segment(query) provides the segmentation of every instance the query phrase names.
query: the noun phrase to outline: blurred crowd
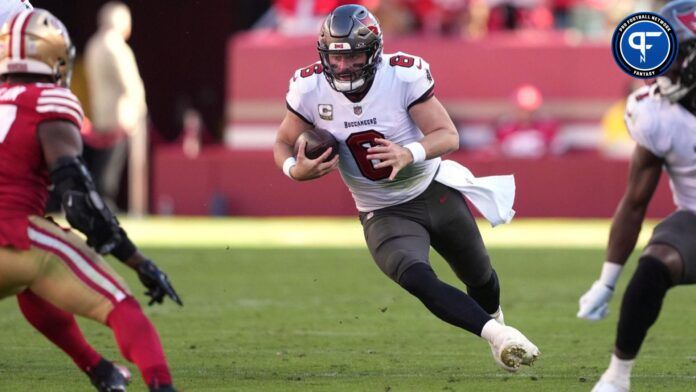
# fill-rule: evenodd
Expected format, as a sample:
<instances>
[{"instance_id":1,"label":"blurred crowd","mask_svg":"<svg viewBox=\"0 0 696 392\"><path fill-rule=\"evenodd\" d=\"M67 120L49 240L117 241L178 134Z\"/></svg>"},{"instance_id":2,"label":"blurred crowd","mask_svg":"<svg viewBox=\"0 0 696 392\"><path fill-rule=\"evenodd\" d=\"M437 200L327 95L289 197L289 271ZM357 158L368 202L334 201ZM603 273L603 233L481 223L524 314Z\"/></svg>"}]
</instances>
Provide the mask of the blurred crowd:
<instances>
[{"instance_id":1,"label":"blurred crowd","mask_svg":"<svg viewBox=\"0 0 696 392\"><path fill-rule=\"evenodd\" d=\"M413 33L471 37L480 37L492 32L516 30L559 30L591 39L604 39L621 19L635 10L657 10L664 4L666 0L348 0L274 0L271 10L256 26L262 28L273 28L289 35L315 34L323 17L335 7L343 4L358 3L367 7L378 17L385 32L389 34L409 34Z\"/></svg>"},{"instance_id":2,"label":"blurred crowd","mask_svg":"<svg viewBox=\"0 0 696 392\"><path fill-rule=\"evenodd\" d=\"M544 98L540 90L532 84L524 84L518 87L511 93L509 105L513 110L506 111L494 121L479 122L463 119L457 123L460 134L460 149L485 157L505 156L514 158L529 159L578 153L598 153L606 157L626 160L632 153L635 143L630 137L624 121L624 114L628 95L634 90L642 86L644 82L638 79L627 82L625 89L625 94L606 109L598 123L585 121L567 121L549 116L544 109Z\"/></svg>"},{"instance_id":3,"label":"blurred crowd","mask_svg":"<svg viewBox=\"0 0 696 392\"><path fill-rule=\"evenodd\" d=\"M315 35L324 16L337 6L352 3L359 3L367 7L377 16L386 35L395 36L412 34L477 39L501 32L566 34L568 38L608 42L617 24L628 15L639 10L659 10L667 0L274 0L271 8L255 27L259 29L271 29L289 36ZM531 84L522 84L510 93L508 109L493 121L479 122L475 119L456 119L461 137L461 148L470 152L492 156L506 156L518 158L537 158L549 155L560 155L580 151L599 152L607 156L623 158L627 157L633 146L623 122L624 98L608 108L600 123L575 123L549 117L545 111L544 98L538 87ZM637 86L629 85L626 94Z\"/></svg>"},{"instance_id":4,"label":"blurred crowd","mask_svg":"<svg viewBox=\"0 0 696 392\"><path fill-rule=\"evenodd\" d=\"M287 35L315 36L323 19L335 7L349 3L361 3L376 14L386 35L393 36L413 34L471 38L475 39L500 32L561 32L588 39L606 40L620 20L635 10L658 10L665 0L273 0L270 9L256 23L255 28L275 30ZM130 35L130 14L124 4L109 3L100 14L100 29L86 49L83 62L78 62L78 74L84 74L89 79L73 84L78 94L83 97L93 125L84 129L87 153L93 172L101 174L100 189L114 208L127 204L123 194L119 194L127 154L139 169L130 166L128 171L141 172L146 170L146 160L133 158L143 155L147 141L142 141L148 109L144 99L144 87L134 60L134 55L126 43ZM600 122L586 123L571 123L548 115L542 90L531 84L524 84L509 92L507 104L496 119L455 118L460 132L462 149L476 154L530 158L565 154L577 151L600 151L610 156L627 157L633 146L623 124L624 98L609 107ZM175 142L181 144L186 157L195 158L200 154L202 145L214 142L199 112L187 104L181 108L181 131ZM105 48L118 49L127 53L116 57L129 61L113 61L111 56L102 53ZM137 154L126 152L128 144L139 146ZM154 133L149 134L154 143L164 141ZM103 107L118 107L124 110L99 110ZM129 118L123 113L138 113L137 118ZM627 86L627 93L636 86Z\"/></svg>"}]
</instances>

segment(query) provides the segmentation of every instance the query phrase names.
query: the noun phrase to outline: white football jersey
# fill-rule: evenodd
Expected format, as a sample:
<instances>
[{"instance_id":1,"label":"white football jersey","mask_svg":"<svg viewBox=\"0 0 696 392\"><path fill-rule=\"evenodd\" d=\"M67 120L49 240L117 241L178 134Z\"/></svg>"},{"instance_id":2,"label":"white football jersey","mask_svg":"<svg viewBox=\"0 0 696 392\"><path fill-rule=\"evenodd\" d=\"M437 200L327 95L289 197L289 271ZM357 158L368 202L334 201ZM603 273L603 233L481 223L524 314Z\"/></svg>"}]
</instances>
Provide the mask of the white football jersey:
<instances>
[{"instance_id":1,"label":"white football jersey","mask_svg":"<svg viewBox=\"0 0 696 392\"><path fill-rule=\"evenodd\" d=\"M6 22L13 16L22 11L29 9L33 9L32 5L30 4L28 0L0 0L0 27Z\"/></svg>"},{"instance_id":2,"label":"white football jersey","mask_svg":"<svg viewBox=\"0 0 696 392\"><path fill-rule=\"evenodd\" d=\"M642 87L630 95L627 103L625 119L630 134L637 143L665 160L665 169L668 173L674 202L679 209L684 209L696 212L696 117L680 104L673 104L660 95L656 85Z\"/></svg>"},{"instance_id":3,"label":"white football jersey","mask_svg":"<svg viewBox=\"0 0 696 392\"><path fill-rule=\"evenodd\" d=\"M434 83L427 63L418 57L399 52L394 54L383 54L370 90L360 102L354 103L331 87L322 72L321 63L316 63L306 68L297 70L291 80L286 99L289 110L315 126L330 131L339 142L339 170L354 199L358 210L364 212L399 204L413 199L426 189L436 173L441 158L432 159L409 165L401 170L393 181L388 180L392 167L375 169L376 160L366 160L367 150L376 138L383 138L402 145L418 141L424 136L407 112L412 105L432 96Z\"/></svg>"}]
</instances>

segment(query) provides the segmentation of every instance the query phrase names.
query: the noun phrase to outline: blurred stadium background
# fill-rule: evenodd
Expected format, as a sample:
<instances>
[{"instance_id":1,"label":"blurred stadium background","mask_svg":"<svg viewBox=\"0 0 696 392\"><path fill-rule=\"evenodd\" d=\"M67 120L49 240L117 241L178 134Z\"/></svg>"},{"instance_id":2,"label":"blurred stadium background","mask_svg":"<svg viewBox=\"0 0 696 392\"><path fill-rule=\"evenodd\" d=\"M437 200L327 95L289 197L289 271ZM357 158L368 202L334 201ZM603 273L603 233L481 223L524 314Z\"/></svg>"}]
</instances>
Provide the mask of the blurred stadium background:
<instances>
[{"instance_id":1,"label":"blurred stadium background","mask_svg":"<svg viewBox=\"0 0 696 392\"><path fill-rule=\"evenodd\" d=\"M149 217L124 221L128 231L167 270L187 305L181 310L166 306L147 310L162 334L176 380L188 391L306 390L359 391L589 390L606 364L620 302L614 300L609 320L592 326L574 318L577 298L599 271L610 218L624 189L631 145L622 126L622 100L635 83L615 66L608 43L616 23L635 10L656 10L662 1L600 0L362 0L381 19L385 33L385 52L409 51L431 62L437 93L460 129L461 150L447 157L466 164L476 175L512 173L517 177L517 216L511 225L491 230L484 221L480 226L502 280L505 314L539 344L544 356L537 367L514 377L497 371L485 344L435 320L419 303L379 274L365 248L352 200L337 174L301 185L288 180L273 164L270 147L284 108L284 97L291 72L316 61L315 43L318 19L344 1L318 0L125 0L133 15L132 46L146 87L150 118ZM65 357L26 326L12 301L0 302L0 390L87 391L86 383ZM634 378L636 390L691 390L696 379L693 337L686 342L670 336L687 336L683 320L693 318L687 293L677 290L649 338L661 344L647 344ZM56 14L68 27L80 54L96 26L96 15L104 0L38 0L31 2ZM664 177L647 215L659 218L674 210ZM110 336L84 323L88 339L117 359ZM90 114L84 73L78 57L74 88ZM456 281L442 260L434 255L435 270L451 283ZM137 293L139 284L132 274L117 266ZM650 233L651 222L642 230L641 245ZM127 209L125 190L118 202Z\"/></svg>"},{"instance_id":2,"label":"blurred stadium background","mask_svg":"<svg viewBox=\"0 0 696 392\"><path fill-rule=\"evenodd\" d=\"M363 0L382 21L385 34L385 51L413 52L430 62L436 82L436 93L460 128L462 150L449 157L468 165L476 175L515 173L519 185L516 207L519 217L610 217L624 188L630 144L622 124L623 97L636 84L615 65L609 49L609 38L617 22L635 9L658 9L662 1L556 0ZM129 42L135 52L146 89L150 121L149 213L163 215L265 216L354 215L354 202L336 174L301 186L286 179L273 165L270 148L276 127L284 112L284 95L292 72L317 60L315 48L317 25L328 10L347 1L340 0L208 1L174 0L170 1L126 1L132 11L133 33ZM104 1L69 0L37 0L34 5L50 9L67 24L80 54L96 26L96 14ZM664 182L653 202L649 217L664 216L673 208ZM83 68L79 56L73 89L91 113ZM126 208L125 190L119 203Z\"/></svg>"}]
</instances>

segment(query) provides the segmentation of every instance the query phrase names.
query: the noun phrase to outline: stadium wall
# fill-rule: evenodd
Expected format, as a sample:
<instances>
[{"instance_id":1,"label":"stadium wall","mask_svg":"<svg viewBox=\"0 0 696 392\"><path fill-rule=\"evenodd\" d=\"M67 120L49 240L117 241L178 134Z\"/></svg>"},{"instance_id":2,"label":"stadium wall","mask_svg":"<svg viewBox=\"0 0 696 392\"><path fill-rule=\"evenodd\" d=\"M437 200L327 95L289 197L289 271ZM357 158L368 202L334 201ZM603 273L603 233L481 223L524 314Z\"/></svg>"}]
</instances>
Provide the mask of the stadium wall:
<instances>
[{"instance_id":1,"label":"stadium wall","mask_svg":"<svg viewBox=\"0 0 696 392\"><path fill-rule=\"evenodd\" d=\"M277 126L285 111L284 98L291 75L297 69L317 61L314 36L286 37L271 32L248 32L233 36L228 42L226 90L227 143L237 148L208 147L195 159L187 159L176 146L158 148L154 156L153 211L161 214L263 216L312 215L356 215L352 199L337 173L308 183L292 182L274 166L270 149ZM510 93L523 83L533 83L545 94L543 113L561 120L596 123L609 106L624 95L630 79L617 68L606 43L579 41L569 35L545 32L540 34L495 34L481 40L429 37L385 37L385 52L403 51L421 56L430 63L436 82L436 94L454 118L461 121L473 120L488 121L506 113L512 108ZM466 164L478 176L511 173L516 175L518 187L515 207L520 217L608 217L612 215L624 190L628 169L626 161L608 159L590 152L533 160L477 157L461 152L447 157ZM649 217L663 216L674 210L664 178L649 210Z\"/></svg>"},{"instance_id":2,"label":"stadium wall","mask_svg":"<svg viewBox=\"0 0 696 392\"><path fill-rule=\"evenodd\" d=\"M356 212L351 196L337 172L310 182L295 182L286 177L275 167L271 151L232 150L222 147L208 147L196 158L187 158L178 146L164 146L157 149L154 155L152 205L155 213L170 215L295 216L300 215L355 216ZM516 176L517 192L515 207L518 217L611 217L624 190L628 173L628 162L621 160L613 160L589 153L532 160L470 157L467 153L459 152L446 156L469 167L475 175L481 176L512 173ZM663 217L674 210L666 177L664 175L648 211L648 217Z\"/></svg>"},{"instance_id":3,"label":"stadium wall","mask_svg":"<svg viewBox=\"0 0 696 392\"><path fill-rule=\"evenodd\" d=\"M610 104L624 95L630 78L621 72L613 60L609 46L606 42L575 41L566 34L543 32L524 34L495 34L479 40L435 37L385 37L385 53L400 51L420 56L430 63L436 85L436 94L454 118L495 118L511 108L510 101L512 91L523 83L535 84L545 96L544 111L557 118L576 120L597 120ZM318 61L315 36L287 37L272 33L251 32L235 35L228 41L226 89L228 130L233 130L236 124L279 122L285 110L284 99L289 80L295 70Z\"/></svg>"}]
</instances>

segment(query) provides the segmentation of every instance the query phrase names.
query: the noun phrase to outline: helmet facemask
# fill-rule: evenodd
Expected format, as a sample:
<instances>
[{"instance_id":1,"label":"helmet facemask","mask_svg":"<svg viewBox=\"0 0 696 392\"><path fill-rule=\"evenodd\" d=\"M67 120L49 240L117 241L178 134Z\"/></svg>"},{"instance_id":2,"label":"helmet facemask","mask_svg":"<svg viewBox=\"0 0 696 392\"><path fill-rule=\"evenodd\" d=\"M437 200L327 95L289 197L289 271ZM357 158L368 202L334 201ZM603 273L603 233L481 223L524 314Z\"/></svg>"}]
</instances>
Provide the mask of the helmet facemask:
<instances>
[{"instance_id":1,"label":"helmet facemask","mask_svg":"<svg viewBox=\"0 0 696 392\"><path fill-rule=\"evenodd\" d=\"M343 51L332 51L319 49L320 57L325 76L331 87L340 92L349 93L359 91L373 79L376 73L377 65L379 63L381 51L372 48L367 50ZM366 54L366 60L364 65L358 69L346 71L340 73L335 73L331 65L330 59L330 55L334 54L349 55L363 54L362 53Z\"/></svg>"},{"instance_id":2,"label":"helmet facemask","mask_svg":"<svg viewBox=\"0 0 696 392\"><path fill-rule=\"evenodd\" d=\"M332 88L337 91L344 93L357 93L370 83L374 77L381 59L382 47L382 38L381 29L376 19L365 7L354 5L345 5L337 8L327 17L322 26L317 46L325 77ZM358 69L336 74L331 66L329 59L330 54L354 55L364 53L366 56L366 63Z\"/></svg>"},{"instance_id":3,"label":"helmet facemask","mask_svg":"<svg viewBox=\"0 0 696 392\"><path fill-rule=\"evenodd\" d=\"M55 77L57 82L61 87L69 88L71 83L76 53L75 47L71 44L68 50L68 59L59 61L58 68Z\"/></svg>"}]
</instances>

